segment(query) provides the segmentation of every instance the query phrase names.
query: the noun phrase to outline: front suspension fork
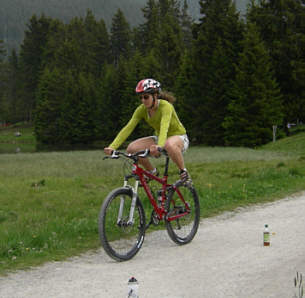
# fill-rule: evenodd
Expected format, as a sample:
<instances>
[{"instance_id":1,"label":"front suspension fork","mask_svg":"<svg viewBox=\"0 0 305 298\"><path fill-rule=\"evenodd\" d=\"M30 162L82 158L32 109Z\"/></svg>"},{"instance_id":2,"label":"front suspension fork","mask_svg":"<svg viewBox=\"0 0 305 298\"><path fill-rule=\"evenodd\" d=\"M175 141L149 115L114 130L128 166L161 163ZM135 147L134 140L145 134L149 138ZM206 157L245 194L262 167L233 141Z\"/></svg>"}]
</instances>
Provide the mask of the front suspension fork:
<instances>
[{"instance_id":1,"label":"front suspension fork","mask_svg":"<svg viewBox=\"0 0 305 298\"><path fill-rule=\"evenodd\" d=\"M132 187L128 185L128 180L124 180L124 187L127 187L131 189L132 193L132 199L131 206L129 212L129 218L127 222L127 225L132 225L134 222L134 212L136 205L138 188L139 186L139 181L137 180L135 181L135 185L136 186ZM118 226L122 221L123 213L125 200L123 196L121 196L120 199L120 204L118 217L117 222Z\"/></svg>"}]
</instances>

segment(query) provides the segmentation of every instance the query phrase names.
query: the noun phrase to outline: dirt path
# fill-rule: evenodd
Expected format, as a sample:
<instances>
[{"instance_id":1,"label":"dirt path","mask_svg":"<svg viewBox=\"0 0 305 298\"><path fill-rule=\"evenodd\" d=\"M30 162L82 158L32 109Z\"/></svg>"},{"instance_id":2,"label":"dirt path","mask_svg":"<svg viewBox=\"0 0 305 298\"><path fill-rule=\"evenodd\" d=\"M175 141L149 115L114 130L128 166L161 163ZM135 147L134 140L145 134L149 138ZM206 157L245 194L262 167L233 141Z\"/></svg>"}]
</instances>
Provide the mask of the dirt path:
<instances>
[{"instance_id":1,"label":"dirt path","mask_svg":"<svg viewBox=\"0 0 305 298\"><path fill-rule=\"evenodd\" d=\"M147 236L141 250L135 258L128 262L118 263L110 260L102 250L69 260L65 262L53 262L32 270L19 272L0 278L0 298L29 297L33 298L88 297L113 297L118 298L127 296L127 280L134 275L139 281L139 297L201 297L216 298L224 297L283 298L294 297L295 290L293 281L297 271L305 275L305 193L300 195L273 203L240 210L202 221L198 233L191 244L179 247L170 241L165 231L153 233ZM262 247L262 233L265 222L269 224L271 232L276 233L271 236L271 247Z\"/></svg>"}]
</instances>

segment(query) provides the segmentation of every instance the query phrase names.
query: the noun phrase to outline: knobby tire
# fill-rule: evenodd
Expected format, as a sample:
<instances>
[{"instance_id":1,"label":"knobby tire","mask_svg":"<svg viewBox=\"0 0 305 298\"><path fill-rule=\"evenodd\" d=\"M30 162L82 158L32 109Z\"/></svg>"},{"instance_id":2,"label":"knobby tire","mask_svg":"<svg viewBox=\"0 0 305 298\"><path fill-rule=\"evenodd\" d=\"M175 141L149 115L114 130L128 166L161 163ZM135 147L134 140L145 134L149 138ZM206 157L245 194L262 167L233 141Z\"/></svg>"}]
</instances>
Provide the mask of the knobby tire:
<instances>
[{"instance_id":1,"label":"knobby tire","mask_svg":"<svg viewBox=\"0 0 305 298\"><path fill-rule=\"evenodd\" d=\"M127 224L128 221L132 198L132 189L123 187L114 190L107 196L102 205L99 217L99 234L102 246L107 254L112 258L118 261L125 261L130 259L135 256L140 249L143 243L145 234L145 213L141 202L137 196L136 206L134 212L134 222L131 226ZM118 217L121 200L122 198L124 201L124 205L121 222L118 224Z\"/></svg>"},{"instance_id":2,"label":"knobby tire","mask_svg":"<svg viewBox=\"0 0 305 298\"><path fill-rule=\"evenodd\" d=\"M169 192L167 201L166 202L166 209L168 213L166 220L165 221L168 234L171 239L177 244L182 245L191 242L197 232L200 220L200 210L199 199L196 191L193 186L179 185L181 186L177 186L177 190L173 189ZM179 190L187 204L190 209L189 213L181 217L171 221L167 219L174 216L179 216L179 214L186 213L187 208L183 202L178 195Z\"/></svg>"}]
</instances>

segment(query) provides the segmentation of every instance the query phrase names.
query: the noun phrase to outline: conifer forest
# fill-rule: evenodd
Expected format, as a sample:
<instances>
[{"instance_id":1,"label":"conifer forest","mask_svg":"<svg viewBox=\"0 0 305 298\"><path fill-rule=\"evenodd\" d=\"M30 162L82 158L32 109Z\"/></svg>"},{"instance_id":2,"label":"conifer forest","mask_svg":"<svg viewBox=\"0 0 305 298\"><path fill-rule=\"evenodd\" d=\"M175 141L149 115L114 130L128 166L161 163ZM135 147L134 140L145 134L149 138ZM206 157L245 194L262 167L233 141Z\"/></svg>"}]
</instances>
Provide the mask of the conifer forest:
<instances>
[{"instance_id":1,"label":"conifer forest","mask_svg":"<svg viewBox=\"0 0 305 298\"><path fill-rule=\"evenodd\" d=\"M33 14L28 21L23 40L18 47L8 49L4 40L0 40L0 124L23 122L32 123L37 141L45 145L84 144L88 145L102 141L106 146L129 120L140 101L135 92L135 86L140 79L151 77L161 82L163 90L173 92L177 99L174 104L180 119L186 128L192 143L213 146L238 146L255 147L272 141L274 126L286 133L287 123L300 123L305 121L305 0L251 0L245 12L241 14L233 0L198 0L198 20L190 16L187 0L147 0L141 10L142 16L137 24L130 24L122 10L118 8L110 21L106 21L95 14L94 8L87 10L85 15L73 17L67 21L42 14ZM153 133L146 124L141 123L131 137L149 136Z\"/></svg>"}]
</instances>

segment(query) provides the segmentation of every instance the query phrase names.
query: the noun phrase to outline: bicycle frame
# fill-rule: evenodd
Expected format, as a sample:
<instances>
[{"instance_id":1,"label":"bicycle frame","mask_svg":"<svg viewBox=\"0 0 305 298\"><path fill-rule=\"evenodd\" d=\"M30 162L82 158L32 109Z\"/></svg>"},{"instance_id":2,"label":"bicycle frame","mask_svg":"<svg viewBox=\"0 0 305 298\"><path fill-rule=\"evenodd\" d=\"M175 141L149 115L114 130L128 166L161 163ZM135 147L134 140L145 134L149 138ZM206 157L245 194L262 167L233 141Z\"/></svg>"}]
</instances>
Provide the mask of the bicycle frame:
<instances>
[{"instance_id":1,"label":"bicycle frame","mask_svg":"<svg viewBox=\"0 0 305 298\"><path fill-rule=\"evenodd\" d=\"M124 206L124 199L122 196L121 199L118 216L117 223L119 225L132 225L134 222L133 218L134 212L136 206L139 183L142 185L157 216L158 220L163 220L165 216L167 221L177 220L177 219L186 215L190 212L190 209L179 189L181 181L179 180L173 184L167 184L168 177L169 157L164 149L159 152L163 153L166 157L164 174L162 178L157 177L148 171L144 169L138 165L139 157L144 158L149 155L149 150L147 149L143 151L140 151L133 155L117 151L113 151L113 152L110 158L117 159L122 155L133 160L132 174L124 176L124 187L131 189L132 193L132 200L129 214L129 218L126 224L122 221L122 217ZM185 207L185 211L179 213L172 216L170 216L165 208L166 194L167 190L171 188L177 193L180 199L183 203ZM160 206L159 207L146 180L146 177L156 181L162 185L162 190L161 194L162 198ZM136 178L135 185L134 187L128 184L128 180L131 178Z\"/></svg>"},{"instance_id":2,"label":"bicycle frame","mask_svg":"<svg viewBox=\"0 0 305 298\"><path fill-rule=\"evenodd\" d=\"M131 209L130 207L129 224L133 223L133 218L134 210L136 203L137 194L139 183L142 185L147 195L149 200L155 211L157 215L159 220L164 219L164 216L167 216L167 220L172 221L170 220L175 220L186 215L190 209L186 203L179 189L177 189L176 184L167 184L168 178L169 157L166 154L165 170L162 178L157 177L148 171L141 168L135 161L133 164L132 175L125 176L124 185L126 187L128 186L132 188L133 194L133 199ZM168 216L166 209L165 211L166 192L169 188L173 188L177 193L181 200L186 206L186 211L180 214L173 216ZM162 191L161 193L162 197L162 201L159 207L156 201L148 184L146 181L145 177L156 181L162 185ZM134 188L128 185L128 180L134 175L137 177Z\"/></svg>"},{"instance_id":3,"label":"bicycle frame","mask_svg":"<svg viewBox=\"0 0 305 298\"><path fill-rule=\"evenodd\" d=\"M168 176L169 175L165 175L161 178L158 177L145 170L136 164L134 164L133 167L133 174L137 175L146 193L148 198L160 220L162 220L165 214L166 214L164 206L164 203L166 199L166 189L172 185L167 184ZM145 176L151 179L156 181L162 185L162 200L160 205L159 207L157 203L147 182L145 178Z\"/></svg>"}]
</instances>

